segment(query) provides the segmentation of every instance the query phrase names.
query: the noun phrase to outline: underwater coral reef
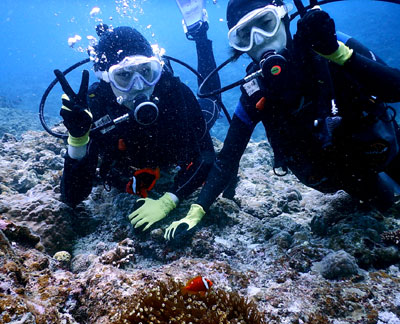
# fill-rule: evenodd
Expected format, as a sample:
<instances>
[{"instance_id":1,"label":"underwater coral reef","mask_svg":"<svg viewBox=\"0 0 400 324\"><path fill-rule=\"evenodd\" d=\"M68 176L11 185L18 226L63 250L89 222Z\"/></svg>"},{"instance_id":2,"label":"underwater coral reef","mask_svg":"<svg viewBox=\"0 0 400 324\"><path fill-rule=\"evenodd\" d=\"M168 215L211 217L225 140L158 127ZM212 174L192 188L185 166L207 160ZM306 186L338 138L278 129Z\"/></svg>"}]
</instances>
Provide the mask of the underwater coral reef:
<instances>
[{"instance_id":1,"label":"underwater coral reef","mask_svg":"<svg viewBox=\"0 0 400 324\"><path fill-rule=\"evenodd\" d=\"M301 185L293 176L277 177L271 170L271 150L267 142L251 142L242 158L236 194L232 200L220 197L194 233L171 242L164 241L163 230L173 220L181 218L195 199L196 193L172 212L170 217L147 232L133 230L127 218L135 202L131 195L105 190L99 181L89 198L74 210L59 201L59 183L63 165L64 143L40 131L28 131L17 136L6 132L0 141L0 323L253 323L335 323L400 323L400 255L399 251L400 205L383 213L355 201L343 192L325 195ZM213 282L212 288L204 295L181 294L183 282L197 275L204 276ZM155 186L155 197L160 194L172 179L165 177ZM214 139L215 146L220 149L221 143Z\"/></svg>"}]
</instances>

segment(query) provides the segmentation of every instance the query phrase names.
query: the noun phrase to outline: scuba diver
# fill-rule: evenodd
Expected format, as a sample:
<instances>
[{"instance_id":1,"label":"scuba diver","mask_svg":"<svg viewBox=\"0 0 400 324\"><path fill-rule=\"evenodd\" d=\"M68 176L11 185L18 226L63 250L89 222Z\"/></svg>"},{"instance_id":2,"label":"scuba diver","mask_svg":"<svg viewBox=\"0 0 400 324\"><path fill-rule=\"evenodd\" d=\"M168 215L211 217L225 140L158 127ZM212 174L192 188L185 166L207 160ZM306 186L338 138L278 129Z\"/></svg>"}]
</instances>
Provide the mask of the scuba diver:
<instances>
[{"instance_id":1,"label":"scuba diver","mask_svg":"<svg viewBox=\"0 0 400 324\"><path fill-rule=\"evenodd\" d=\"M186 217L171 224L165 232L165 239L171 239L178 233L184 233L198 224L211 205L236 173L236 166L239 162L257 123L262 122L274 154L274 173L283 175L289 170L304 184L326 194L342 190L370 206L384 209L392 205L400 193L400 180L399 127L395 120L395 110L386 104L400 101L400 71L388 66L374 53L353 38L336 31L335 23L328 13L315 6L298 20L296 33L292 39L289 28L289 5L280 0L230 0L227 7L228 40L237 57L245 52L252 60L246 71L249 81L241 85L241 96L235 111L222 149L219 153L195 204L192 205Z\"/></svg>"},{"instance_id":2,"label":"scuba diver","mask_svg":"<svg viewBox=\"0 0 400 324\"><path fill-rule=\"evenodd\" d=\"M98 43L94 48L94 71L100 81L88 86L89 72L84 69L78 94L72 90L61 71L54 70L63 90L61 115L68 132L68 145L61 182L61 197L64 202L73 207L85 199L91 192L98 164L100 160L100 175L106 188L112 186L122 191L141 196L128 218L135 228L143 226L143 231L166 216L184 199L202 185L215 158L215 153L209 131L219 115L218 98L197 100L191 90L174 75L169 62L156 55L147 40L134 28L124 26L112 29L102 24L95 29L100 38ZM197 49L200 75L206 75L216 67L212 49L212 43L207 37L208 24L205 14L194 24L187 27L186 36L195 42ZM146 197L160 176L160 169L172 169L177 171L172 188L158 199ZM220 88L219 76L213 79L210 89ZM118 123L118 117L129 114L129 120ZM100 125L108 125L110 120L117 121L110 126L99 128ZM92 127L100 130L91 131Z\"/></svg>"}]
</instances>

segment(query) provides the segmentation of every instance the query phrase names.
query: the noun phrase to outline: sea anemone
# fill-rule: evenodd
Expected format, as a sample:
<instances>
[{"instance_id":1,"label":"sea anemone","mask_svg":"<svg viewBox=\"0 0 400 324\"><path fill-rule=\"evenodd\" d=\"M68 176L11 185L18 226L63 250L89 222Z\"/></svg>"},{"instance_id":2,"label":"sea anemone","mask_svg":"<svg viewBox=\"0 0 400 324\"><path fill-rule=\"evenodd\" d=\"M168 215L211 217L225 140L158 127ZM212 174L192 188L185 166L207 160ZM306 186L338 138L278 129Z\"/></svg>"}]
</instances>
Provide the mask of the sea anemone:
<instances>
[{"instance_id":1,"label":"sea anemone","mask_svg":"<svg viewBox=\"0 0 400 324\"><path fill-rule=\"evenodd\" d=\"M143 289L139 297L132 297L131 303L125 303L123 309L119 309L114 322L115 324L124 323L161 324L167 323L176 324L223 324L227 323L248 324L262 324L266 323L262 315L257 309L256 305L253 301L249 301L235 292L229 292L219 289L213 289L203 295L199 294L183 294L181 291L182 284L174 282L172 279L167 282L157 282L150 288Z\"/></svg>"}]
</instances>

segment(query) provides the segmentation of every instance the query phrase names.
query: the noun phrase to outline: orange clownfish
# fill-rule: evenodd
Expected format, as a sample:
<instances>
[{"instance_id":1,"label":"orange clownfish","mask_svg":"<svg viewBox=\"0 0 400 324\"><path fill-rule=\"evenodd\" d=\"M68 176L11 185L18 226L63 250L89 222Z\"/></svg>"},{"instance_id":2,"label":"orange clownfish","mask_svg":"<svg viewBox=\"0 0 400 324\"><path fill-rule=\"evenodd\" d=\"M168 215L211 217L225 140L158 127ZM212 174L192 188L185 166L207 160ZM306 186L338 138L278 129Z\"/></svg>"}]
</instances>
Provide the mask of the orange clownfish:
<instances>
[{"instance_id":1,"label":"orange clownfish","mask_svg":"<svg viewBox=\"0 0 400 324\"><path fill-rule=\"evenodd\" d=\"M182 295L187 293L191 294L195 294L200 293L198 294L204 295L206 291L210 289L213 284L210 280L205 278L201 276L194 277L196 278L191 279L187 282L185 287L181 288Z\"/></svg>"}]
</instances>

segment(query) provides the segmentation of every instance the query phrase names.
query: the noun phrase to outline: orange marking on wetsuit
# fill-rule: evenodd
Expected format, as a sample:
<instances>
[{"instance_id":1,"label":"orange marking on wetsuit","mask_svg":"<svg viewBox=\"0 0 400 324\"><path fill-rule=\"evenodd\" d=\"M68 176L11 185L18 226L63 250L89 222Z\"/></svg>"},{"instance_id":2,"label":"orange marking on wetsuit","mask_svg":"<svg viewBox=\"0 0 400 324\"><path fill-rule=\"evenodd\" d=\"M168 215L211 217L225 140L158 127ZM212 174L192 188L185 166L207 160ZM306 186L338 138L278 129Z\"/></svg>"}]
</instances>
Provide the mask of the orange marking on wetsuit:
<instances>
[{"instance_id":1,"label":"orange marking on wetsuit","mask_svg":"<svg viewBox=\"0 0 400 324\"><path fill-rule=\"evenodd\" d=\"M265 106L266 99L264 98L266 97L263 97L257 102L256 107L257 109L261 111L264 110Z\"/></svg>"},{"instance_id":2,"label":"orange marking on wetsuit","mask_svg":"<svg viewBox=\"0 0 400 324\"><path fill-rule=\"evenodd\" d=\"M160 177L160 170L158 166L156 169L146 168L135 171L133 177L135 177L136 179L136 188L133 188L133 183L134 183L133 179L130 179L126 185L126 192L130 194L134 194L138 195L143 198L146 198L148 195L148 191L153 190L151 189L155 186L156 182ZM154 178L151 183L146 186L137 178L139 175L144 173L149 174L154 176Z\"/></svg>"},{"instance_id":3,"label":"orange marking on wetsuit","mask_svg":"<svg viewBox=\"0 0 400 324\"><path fill-rule=\"evenodd\" d=\"M135 194L135 193L132 186L133 186L133 179L130 179L126 185L126 189L125 187L126 193L131 194Z\"/></svg>"},{"instance_id":4,"label":"orange marking on wetsuit","mask_svg":"<svg viewBox=\"0 0 400 324\"><path fill-rule=\"evenodd\" d=\"M155 186L156 182L160 177L160 170L158 166L156 169L146 168L138 170L134 173L134 175L135 177L143 173L145 173L153 175L154 177L153 181L146 187L142 187L139 183L139 189L138 187L139 193L139 195L144 198L146 198L148 195L148 191L153 190L151 189Z\"/></svg>"},{"instance_id":5,"label":"orange marking on wetsuit","mask_svg":"<svg viewBox=\"0 0 400 324\"><path fill-rule=\"evenodd\" d=\"M126 151L127 147L126 149L126 143L125 145L124 139L120 138L122 139L119 139L118 144L118 150L122 151Z\"/></svg>"},{"instance_id":6,"label":"orange marking on wetsuit","mask_svg":"<svg viewBox=\"0 0 400 324\"><path fill-rule=\"evenodd\" d=\"M189 170L190 168L193 164L193 162L189 162L191 163L187 166L186 170Z\"/></svg>"}]
</instances>

